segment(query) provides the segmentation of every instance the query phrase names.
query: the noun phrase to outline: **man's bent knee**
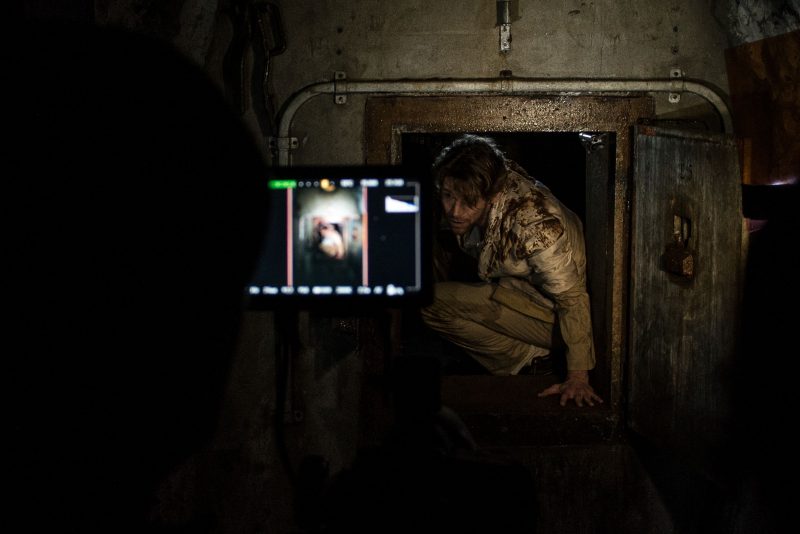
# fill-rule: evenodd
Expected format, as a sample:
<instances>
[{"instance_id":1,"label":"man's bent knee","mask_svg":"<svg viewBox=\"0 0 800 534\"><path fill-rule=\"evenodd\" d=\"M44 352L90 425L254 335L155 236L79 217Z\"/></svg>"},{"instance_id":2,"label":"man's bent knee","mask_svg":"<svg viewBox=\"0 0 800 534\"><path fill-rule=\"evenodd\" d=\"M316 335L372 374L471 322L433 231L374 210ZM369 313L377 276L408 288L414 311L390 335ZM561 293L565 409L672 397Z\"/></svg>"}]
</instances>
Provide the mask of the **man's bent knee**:
<instances>
[{"instance_id":1,"label":"man's bent knee","mask_svg":"<svg viewBox=\"0 0 800 534\"><path fill-rule=\"evenodd\" d=\"M493 305L491 299L492 285L483 283L478 284L457 282L441 282L434 285L433 303L427 307L421 310L421 314L426 323L446 321L455 318L474 317L476 313L485 312Z\"/></svg>"}]
</instances>

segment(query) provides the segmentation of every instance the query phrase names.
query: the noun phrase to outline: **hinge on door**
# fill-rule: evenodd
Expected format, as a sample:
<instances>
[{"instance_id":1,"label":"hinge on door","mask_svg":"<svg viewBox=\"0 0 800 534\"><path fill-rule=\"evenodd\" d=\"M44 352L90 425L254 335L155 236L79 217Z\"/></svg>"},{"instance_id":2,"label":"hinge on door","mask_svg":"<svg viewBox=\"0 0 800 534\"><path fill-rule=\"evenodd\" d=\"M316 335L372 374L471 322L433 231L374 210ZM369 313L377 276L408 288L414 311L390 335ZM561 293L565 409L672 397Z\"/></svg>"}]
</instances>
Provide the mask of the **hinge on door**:
<instances>
[{"instance_id":1,"label":"hinge on door","mask_svg":"<svg viewBox=\"0 0 800 534\"><path fill-rule=\"evenodd\" d=\"M607 145L608 133L603 133L597 134L580 132L579 137L587 153L603 148Z\"/></svg>"}]
</instances>

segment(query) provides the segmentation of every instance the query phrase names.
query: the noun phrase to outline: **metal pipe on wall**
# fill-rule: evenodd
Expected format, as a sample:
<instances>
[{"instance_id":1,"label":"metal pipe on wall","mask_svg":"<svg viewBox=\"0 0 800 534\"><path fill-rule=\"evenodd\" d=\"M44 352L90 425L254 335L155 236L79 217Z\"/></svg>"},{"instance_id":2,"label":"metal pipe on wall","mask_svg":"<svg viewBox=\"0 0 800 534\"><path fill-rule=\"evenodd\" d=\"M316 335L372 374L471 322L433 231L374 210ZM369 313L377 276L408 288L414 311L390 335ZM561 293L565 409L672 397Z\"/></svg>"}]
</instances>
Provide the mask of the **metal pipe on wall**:
<instances>
[{"instance_id":1,"label":"metal pipe on wall","mask_svg":"<svg viewBox=\"0 0 800 534\"><path fill-rule=\"evenodd\" d=\"M490 96L495 95L550 95L557 94L570 96L591 95L607 95L638 92L679 94L684 92L693 93L703 98L713 106L721 118L724 133L732 133L732 121L729 108L724 98L716 89L701 81L680 78L660 79L544 79L508 78L504 77L485 79L444 79L355 81L340 79L308 85L292 95L280 113L278 129L278 140L287 140L290 136L291 124L296 113L307 102L318 95L329 94L338 95L336 99L348 94L393 95L397 96L424 95L430 96L455 95L463 96L470 95ZM278 142L278 166L286 166L290 164L291 143Z\"/></svg>"}]
</instances>

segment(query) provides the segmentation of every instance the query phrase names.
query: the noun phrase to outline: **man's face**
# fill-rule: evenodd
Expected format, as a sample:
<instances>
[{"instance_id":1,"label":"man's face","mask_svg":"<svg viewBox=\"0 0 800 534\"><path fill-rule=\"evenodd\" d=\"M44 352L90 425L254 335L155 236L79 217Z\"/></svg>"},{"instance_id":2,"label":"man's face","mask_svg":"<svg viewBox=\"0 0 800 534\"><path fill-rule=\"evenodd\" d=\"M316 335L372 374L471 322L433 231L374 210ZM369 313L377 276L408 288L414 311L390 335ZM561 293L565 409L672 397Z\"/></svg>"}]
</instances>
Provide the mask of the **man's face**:
<instances>
[{"instance_id":1,"label":"man's face","mask_svg":"<svg viewBox=\"0 0 800 534\"><path fill-rule=\"evenodd\" d=\"M489 205L484 198L480 198L476 204L471 206L467 204L462 195L455 191L452 178L447 177L442 181L441 194L441 200L445 215L452 230L457 235L463 235L470 231L475 224L484 225L489 209Z\"/></svg>"}]
</instances>

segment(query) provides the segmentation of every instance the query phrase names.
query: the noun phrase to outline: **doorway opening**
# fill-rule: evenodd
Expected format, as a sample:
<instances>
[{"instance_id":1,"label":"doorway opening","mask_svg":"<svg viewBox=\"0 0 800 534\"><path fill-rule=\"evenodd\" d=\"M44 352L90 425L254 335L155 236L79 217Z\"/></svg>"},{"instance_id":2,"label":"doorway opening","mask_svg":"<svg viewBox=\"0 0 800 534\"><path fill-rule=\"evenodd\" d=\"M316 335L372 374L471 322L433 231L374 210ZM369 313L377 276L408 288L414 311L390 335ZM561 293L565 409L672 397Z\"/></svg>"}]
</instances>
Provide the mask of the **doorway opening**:
<instances>
[{"instance_id":1,"label":"doorway opening","mask_svg":"<svg viewBox=\"0 0 800 534\"><path fill-rule=\"evenodd\" d=\"M533 444L552 438L557 443L605 439L618 430L621 401L622 363L624 347L627 278L631 137L632 125L653 115L652 98L637 95L610 97L577 96L571 97L541 95L533 97L479 96L447 97L378 97L367 99L365 119L365 164L412 164L426 174L441 149L461 134L470 133L492 137L508 156L546 186L584 222L587 259L587 286L590 297L597 366L590 374L591 385L605 401L600 410L582 410L571 405L561 409L556 398L537 399L537 392L556 381L556 375L499 377L482 373L479 367L444 376L442 400L476 426L483 426L492 437L487 441L498 442L513 436L518 442ZM414 342L419 350L438 351L440 356L447 350L434 332L425 333L418 328L422 319L403 316L392 333L392 351L382 354L379 346L366 357L366 364L379 382L393 355L402 354L403 343ZM369 421L381 401L377 395L368 395L365 401ZM576 425L565 425L564 409L575 414ZM558 421L558 434L552 434L552 422ZM512 427L515 433L502 433Z\"/></svg>"}]
</instances>

